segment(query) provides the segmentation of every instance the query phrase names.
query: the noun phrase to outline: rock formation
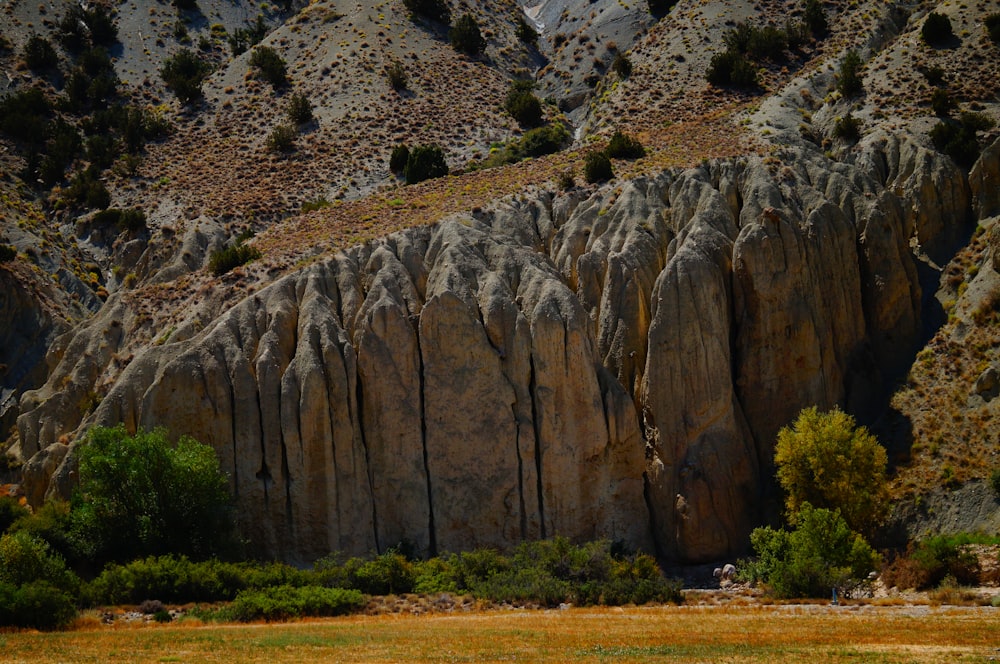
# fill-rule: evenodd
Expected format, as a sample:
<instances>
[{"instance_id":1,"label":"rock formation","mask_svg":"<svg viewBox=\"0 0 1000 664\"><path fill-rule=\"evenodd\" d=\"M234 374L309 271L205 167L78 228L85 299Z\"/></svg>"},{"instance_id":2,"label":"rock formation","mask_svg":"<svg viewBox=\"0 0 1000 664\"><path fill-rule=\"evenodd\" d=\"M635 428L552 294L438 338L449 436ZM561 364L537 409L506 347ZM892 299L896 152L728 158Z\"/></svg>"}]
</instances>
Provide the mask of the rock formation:
<instances>
[{"instance_id":1,"label":"rock formation","mask_svg":"<svg viewBox=\"0 0 1000 664\"><path fill-rule=\"evenodd\" d=\"M303 267L222 311L199 331L138 350L84 424L124 422L128 428L166 426L173 435L188 434L214 447L231 478L244 530L261 553L304 562L335 550L358 555L409 540L421 553L492 546L559 534L578 539L606 537L683 561L714 560L740 553L767 510L772 487L772 447L776 432L806 406L843 404L861 413L911 358L920 334L921 296L911 238L932 254L962 235L971 205L969 185L951 162L902 137L872 136L846 162L834 162L809 147L790 148L777 156L720 161L583 193L528 192L485 211L398 233ZM18 446L23 458L41 454L27 478L32 499L65 491L75 461L73 451L45 452L82 425L56 384L90 386L121 344L111 322L129 316L125 303L115 294L102 313L67 343L47 386L22 398ZM993 205L981 192L977 206Z\"/></svg>"}]
</instances>

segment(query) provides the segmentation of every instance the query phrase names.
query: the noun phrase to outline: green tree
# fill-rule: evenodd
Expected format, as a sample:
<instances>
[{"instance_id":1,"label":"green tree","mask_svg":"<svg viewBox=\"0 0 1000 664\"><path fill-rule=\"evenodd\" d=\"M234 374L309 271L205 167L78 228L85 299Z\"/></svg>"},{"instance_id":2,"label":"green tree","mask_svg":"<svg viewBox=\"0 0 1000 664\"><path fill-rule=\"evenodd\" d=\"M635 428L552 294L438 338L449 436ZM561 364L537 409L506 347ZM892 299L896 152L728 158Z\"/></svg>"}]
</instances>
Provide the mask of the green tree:
<instances>
[{"instance_id":1,"label":"green tree","mask_svg":"<svg viewBox=\"0 0 1000 664\"><path fill-rule=\"evenodd\" d=\"M845 97L853 96L862 92L863 88L862 78L859 73L862 65L861 57L854 51L849 51L846 55L840 66L837 84L837 90Z\"/></svg>"},{"instance_id":2,"label":"green tree","mask_svg":"<svg viewBox=\"0 0 1000 664\"><path fill-rule=\"evenodd\" d=\"M404 0L404 4L411 14L411 17L422 16L444 23L450 23L450 11L447 3L443 0Z\"/></svg>"},{"instance_id":3,"label":"green tree","mask_svg":"<svg viewBox=\"0 0 1000 664\"><path fill-rule=\"evenodd\" d=\"M25 62L31 70L37 73L43 73L55 69L59 63L59 59L57 54L49 41L46 39L37 35L32 35L26 44L23 51L23 57Z\"/></svg>"},{"instance_id":4,"label":"green tree","mask_svg":"<svg viewBox=\"0 0 1000 664\"><path fill-rule=\"evenodd\" d=\"M880 558L860 534L851 530L839 511L815 508L805 502L800 508L796 528L791 531L764 527L755 529L751 535L751 544L757 557L755 561L743 564L742 575L766 585L771 593L781 598L828 596L833 588L848 589L864 579L879 566Z\"/></svg>"},{"instance_id":5,"label":"green tree","mask_svg":"<svg viewBox=\"0 0 1000 664\"><path fill-rule=\"evenodd\" d=\"M610 159L605 151L595 151L588 154L585 161L584 172L584 178L589 183L595 183L611 179L614 176L613 169Z\"/></svg>"},{"instance_id":6,"label":"green tree","mask_svg":"<svg viewBox=\"0 0 1000 664\"><path fill-rule=\"evenodd\" d=\"M409 151L406 165L404 169L404 177L407 184L414 184L425 180L444 176L448 174L448 169L442 149L434 144L425 146L418 146Z\"/></svg>"},{"instance_id":7,"label":"green tree","mask_svg":"<svg viewBox=\"0 0 1000 664\"><path fill-rule=\"evenodd\" d=\"M931 12L926 18L921 29L921 38L928 44L932 46L939 46L944 45L949 41L954 38L954 34L950 20L947 15L935 12Z\"/></svg>"},{"instance_id":8,"label":"green tree","mask_svg":"<svg viewBox=\"0 0 1000 664\"><path fill-rule=\"evenodd\" d=\"M200 558L231 553L236 541L227 479L221 472L213 449L189 437L181 437L175 446L171 445L163 429L129 435L120 424L114 428L95 427L88 432L87 443L80 448L79 469L81 502L73 511L97 541L98 557L121 560L147 555L174 553Z\"/></svg>"},{"instance_id":9,"label":"green tree","mask_svg":"<svg viewBox=\"0 0 1000 664\"><path fill-rule=\"evenodd\" d=\"M288 82L286 70L286 63L274 49L266 46L259 46L253 50L249 60L249 64L255 75L267 81L276 89L286 86Z\"/></svg>"},{"instance_id":10,"label":"green tree","mask_svg":"<svg viewBox=\"0 0 1000 664\"><path fill-rule=\"evenodd\" d=\"M477 20L470 14L466 13L461 16L449 31L449 41L456 50L471 56L477 55L483 52L486 46L486 41L482 35Z\"/></svg>"},{"instance_id":11,"label":"green tree","mask_svg":"<svg viewBox=\"0 0 1000 664\"><path fill-rule=\"evenodd\" d=\"M543 112L540 100L533 94L534 82L530 80L517 80L512 82L511 86L507 93L504 104L504 109L523 127L534 127L541 124L543 117Z\"/></svg>"},{"instance_id":12,"label":"green tree","mask_svg":"<svg viewBox=\"0 0 1000 664\"><path fill-rule=\"evenodd\" d=\"M210 70L209 64L201 59L192 50L184 49L165 61L160 71L162 78L169 89L184 103L191 103L202 97L201 85Z\"/></svg>"},{"instance_id":13,"label":"green tree","mask_svg":"<svg viewBox=\"0 0 1000 664\"><path fill-rule=\"evenodd\" d=\"M884 515L887 507L886 451L865 427L856 426L854 418L837 409L822 414L813 406L802 411L791 427L785 427L779 431L775 453L778 480L786 493L786 506L790 523L797 522L800 511L807 502L817 508L839 509L850 528L868 534Z\"/></svg>"}]
</instances>

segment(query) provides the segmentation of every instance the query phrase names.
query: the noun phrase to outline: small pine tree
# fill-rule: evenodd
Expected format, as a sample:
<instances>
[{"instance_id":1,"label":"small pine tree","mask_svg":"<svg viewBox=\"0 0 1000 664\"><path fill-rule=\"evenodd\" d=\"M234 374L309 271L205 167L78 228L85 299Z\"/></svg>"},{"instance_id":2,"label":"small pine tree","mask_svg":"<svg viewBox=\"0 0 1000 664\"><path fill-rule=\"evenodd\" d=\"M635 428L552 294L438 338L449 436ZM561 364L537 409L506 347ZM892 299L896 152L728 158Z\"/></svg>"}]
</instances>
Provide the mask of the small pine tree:
<instances>
[{"instance_id":1,"label":"small pine tree","mask_svg":"<svg viewBox=\"0 0 1000 664\"><path fill-rule=\"evenodd\" d=\"M403 0L405 6L410 12L413 18L421 16L444 23L450 23L450 11L448 6L444 0Z\"/></svg>"},{"instance_id":2,"label":"small pine tree","mask_svg":"<svg viewBox=\"0 0 1000 664\"><path fill-rule=\"evenodd\" d=\"M829 28L821 0L806 0L804 16L804 20L809 29L815 37L820 38L826 36Z\"/></svg>"},{"instance_id":3,"label":"small pine tree","mask_svg":"<svg viewBox=\"0 0 1000 664\"><path fill-rule=\"evenodd\" d=\"M921 36L925 43L932 46L941 46L947 44L954 36L950 20L946 15L932 11L925 20L921 29Z\"/></svg>"},{"instance_id":4,"label":"small pine tree","mask_svg":"<svg viewBox=\"0 0 1000 664\"><path fill-rule=\"evenodd\" d=\"M25 62L32 71L36 73L44 73L53 70L58 66L59 60L57 53L48 40L37 35L33 35L28 41L24 47L23 56Z\"/></svg>"},{"instance_id":5,"label":"small pine tree","mask_svg":"<svg viewBox=\"0 0 1000 664\"><path fill-rule=\"evenodd\" d=\"M394 147L391 153L389 164L390 172L401 176L404 172L410 156L410 152L407 146L401 144Z\"/></svg>"},{"instance_id":6,"label":"small pine tree","mask_svg":"<svg viewBox=\"0 0 1000 664\"><path fill-rule=\"evenodd\" d=\"M532 81L514 81L508 91L503 108L522 126L527 127L537 126L542 123L543 115L541 102L532 92L534 85Z\"/></svg>"},{"instance_id":7,"label":"small pine tree","mask_svg":"<svg viewBox=\"0 0 1000 664\"><path fill-rule=\"evenodd\" d=\"M210 65L189 49L183 49L165 61L160 71L162 78L167 86L182 102L189 104L202 97L201 86L210 69Z\"/></svg>"},{"instance_id":8,"label":"small pine tree","mask_svg":"<svg viewBox=\"0 0 1000 664\"><path fill-rule=\"evenodd\" d=\"M481 33L479 25L475 18L470 14L463 14L449 31L449 41L455 50L473 56L480 54L485 50L486 42Z\"/></svg>"},{"instance_id":9,"label":"small pine tree","mask_svg":"<svg viewBox=\"0 0 1000 664\"><path fill-rule=\"evenodd\" d=\"M630 60L620 52L617 52L612 63L612 70L622 79L626 79L630 77L633 69L633 66Z\"/></svg>"},{"instance_id":10,"label":"small pine tree","mask_svg":"<svg viewBox=\"0 0 1000 664\"><path fill-rule=\"evenodd\" d=\"M286 114L290 121L297 125L301 125L312 121L313 117L313 110L312 105L308 98L302 93L292 95L286 107Z\"/></svg>"},{"instance_id":11,"label":"small pine tree","mask_svg":"<svg viewBox=\"0 0 1000 664\"><path fill-rule=\"evenodd\" d=\"M425 180L444 176L448 174L448 169L442 149L436 145L429 145L425 146L418 146L409 152L406 165L404 169L404 176L407 184L414 184Z\"/></svg>"},{"instance_id":12,"label":"small pine tree","mask_svg":"<svg viewBox=\"0 0 1000 664\"><path fill-rule=\"evenodd\" d=\"M613 168L610 159L606 153L602 151L596 151L588 154L585 161L584 175L585 179L588 183L595 183L609 180L614 177Z\"/></svg>"},{"instance_id":13,"label":"small pine tree","mask_svg":"<svg viewBox=\"0 0 1000 664\"><path fill-rule=\"evenodd\" d=\"M286 86L288 82L286 70L286 63L274 49L267 46L261 46L254 49L250 57L249 64L258 76L269 82L273 88L278 89Z\"/></svg>"},{"instance_id":14,"label":"small pine tree","mask_svg":"<svg viewBox=\"0 0 1000 664\"><path fill-rule=\"evenodd\" d=\"M996 45L1000 45L1000 13L995 13L987 16L984 21L984 28L992 42Z\"/></svg>"},{"instance_id":15,"label":"small pine tree","mask_svg":"<svg viewBox=\"0 0 1000 664\"><path fill-rule=\"evenodd\" d=\"M635 138L618 130L616 130L609 142L606 152L609 157L621 159L636 159L645 155L645 150L641 143Z\"/></svg>"},{"instance_id":16,"label":"small pine tree","mask_svg":"<svg viewBox=\"0 0 1000 664\"><path fill-rule=\"evenodd\" d=\"M840 66L837 84L837 89L843 97L850 97L861 93L863 89L862 79L859 73L862 65L861 57L854 51L849 51L846 55Z\"/></svg>"}]
</instances>

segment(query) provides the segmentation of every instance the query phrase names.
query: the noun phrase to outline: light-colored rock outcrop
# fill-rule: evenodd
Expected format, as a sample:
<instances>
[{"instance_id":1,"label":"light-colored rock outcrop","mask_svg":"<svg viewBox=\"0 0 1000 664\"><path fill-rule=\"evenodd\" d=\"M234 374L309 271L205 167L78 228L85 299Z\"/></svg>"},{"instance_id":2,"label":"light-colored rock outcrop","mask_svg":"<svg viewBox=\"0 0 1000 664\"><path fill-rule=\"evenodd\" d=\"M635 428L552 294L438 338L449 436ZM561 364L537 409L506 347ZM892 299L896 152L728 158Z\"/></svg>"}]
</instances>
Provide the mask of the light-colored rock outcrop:
<instances>
[{"instance_id":1,"label":"light-colored rock outcrop","mask_svg":"<svg viewBox=\"0 0 1000 664\"><path fill-rule=\"evenodd\" d=\"M213 445L231 478L245 532L263 553L303 561L337 550L352 554L384 549L406 539L422 552L509 545L520 540L557 535L580 539L606 537L689 562L730 556L745 549L749 532L773 506L771 460L775 433L805 406L844 404L861 413L914 351L920 328L921 292L909 244L914 234L928 252L960 235L970 205L969 186L949 161L897 137L871 141L846 165L805 147L775 157L724 161L601 189L590 196L530 192L482 212L395 234L293 272L222 312L199 332L138 352L84 424L124 422L128 428L162 426ZM48 386L23 398L19 446L28 457L78 428L81 413L68 414L58 379L85 386L106 367L119 341L100 316L72 340ZM38 457L29 496L65 488L75 460L71 449Z\"/></svg>"}]
</instances>

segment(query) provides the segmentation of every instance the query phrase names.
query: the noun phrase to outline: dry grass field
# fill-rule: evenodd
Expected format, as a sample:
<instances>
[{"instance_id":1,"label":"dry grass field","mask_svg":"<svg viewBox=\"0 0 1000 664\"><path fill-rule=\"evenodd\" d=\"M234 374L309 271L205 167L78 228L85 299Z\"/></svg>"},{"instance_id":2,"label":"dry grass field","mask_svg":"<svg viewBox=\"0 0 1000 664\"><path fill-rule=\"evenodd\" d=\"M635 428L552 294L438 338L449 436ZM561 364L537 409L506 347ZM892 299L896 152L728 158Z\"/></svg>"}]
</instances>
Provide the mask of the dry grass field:
<instances>
[{"instance_id":1,"label":"dry grass field","mask_svg":"<svg viewBox=\"0 0 1000 664\"><path fill-rule=\"evenodd\" d=\"M1000 610L988 607L881 606L877 605L828 606L827 605L677 606L616 609L524 610L494 611L460 615L410 616L380 615L283 624L210 626L189 622L164 626L81 626L67 633L0 633L0 657L6 662L241 662L498 662L503 661L558 662L984 662L1000 658Z\"/></svg>"}]
</instances>

